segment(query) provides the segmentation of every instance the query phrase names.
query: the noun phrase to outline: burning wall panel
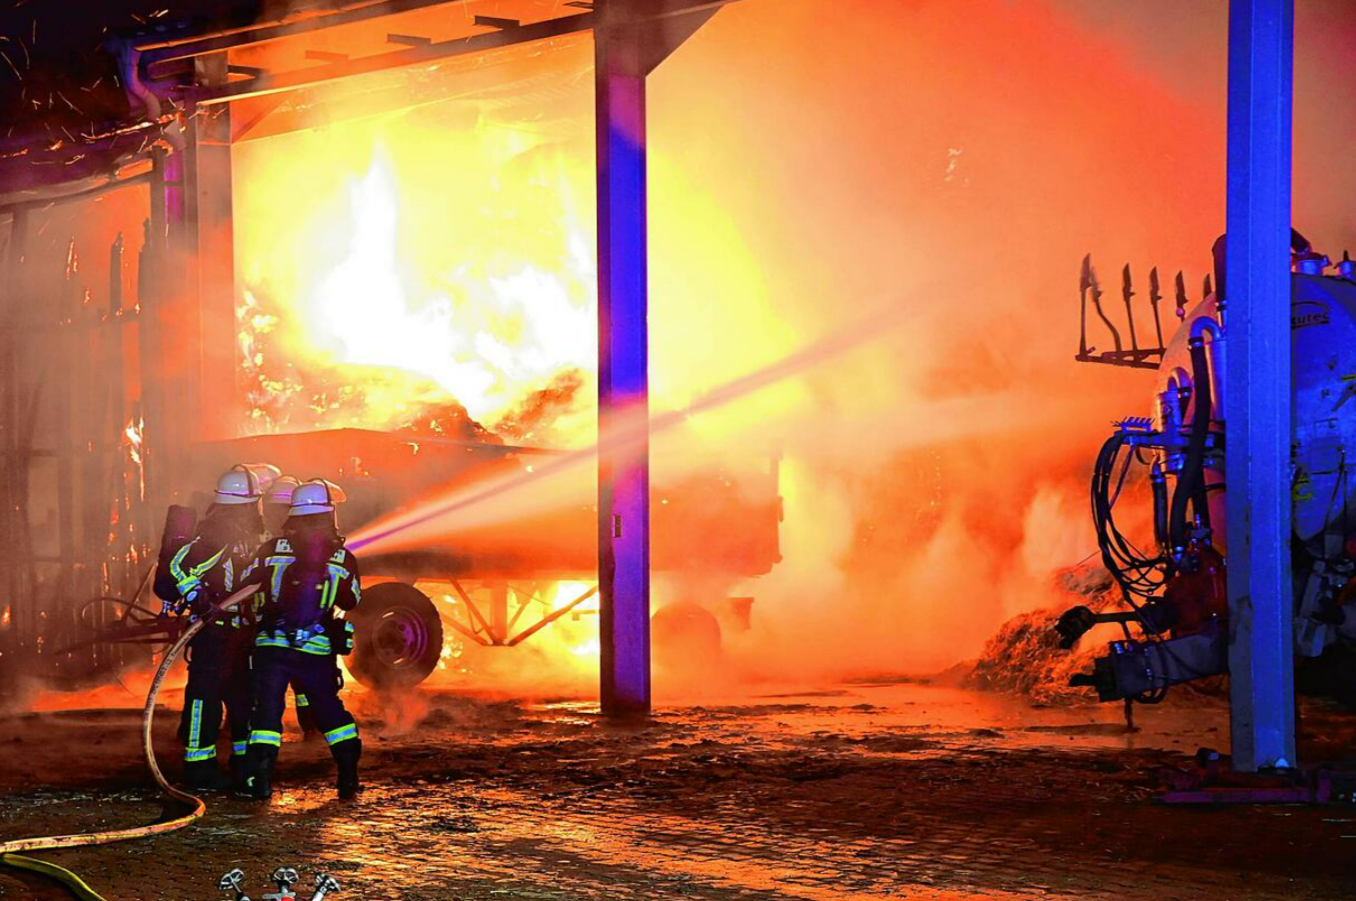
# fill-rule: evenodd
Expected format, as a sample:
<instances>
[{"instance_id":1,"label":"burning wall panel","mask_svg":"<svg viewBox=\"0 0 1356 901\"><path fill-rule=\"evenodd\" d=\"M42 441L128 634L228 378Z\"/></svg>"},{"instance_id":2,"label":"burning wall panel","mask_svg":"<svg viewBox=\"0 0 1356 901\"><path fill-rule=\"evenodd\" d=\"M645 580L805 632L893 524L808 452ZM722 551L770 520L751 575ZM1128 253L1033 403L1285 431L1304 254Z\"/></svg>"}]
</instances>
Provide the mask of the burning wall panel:
<instances>
[{"instance_id":1,"label":"burning wall panel","mask_svg":"<svg viewBox=\"0 0 1356 901\"><path fill-rule=\"evenodd\" d=\"M5 651L40 654L30 665L35 671L78 672L103 665L106 648L67 655L58 652L79 639L82 630L118 615L111 607L83 610L89 600L109 594L131 597L144 573L151 528L145 501L141 359L142 321L138 258L142 242L140 224L149 211L145 186L131 186L95 198L54 205L11 208L4 299L6 325L0 357L3 386L0 426L4 439L5 465L1 485L4 541L0 548L0 623Z\"/></svg>"}]
</instances>

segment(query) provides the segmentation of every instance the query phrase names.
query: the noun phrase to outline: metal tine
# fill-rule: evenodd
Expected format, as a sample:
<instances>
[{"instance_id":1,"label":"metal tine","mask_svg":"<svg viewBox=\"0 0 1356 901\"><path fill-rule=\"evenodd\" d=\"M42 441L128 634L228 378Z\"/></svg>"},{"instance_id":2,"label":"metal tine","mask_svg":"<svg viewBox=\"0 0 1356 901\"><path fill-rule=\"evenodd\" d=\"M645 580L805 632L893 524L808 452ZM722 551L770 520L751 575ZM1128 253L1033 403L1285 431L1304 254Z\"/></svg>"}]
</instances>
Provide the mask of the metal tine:
<instances>
[{"instance_id":1,"label":"metal tine","mask_svg":"<svg viewBox=\"0 0 1356 901\"><path fill-rule=\"evenodd\" d=\"M1186 314L1186 307L1189 301L1186 294L1184 274L1180 269L1175 278L1176 294L1176 315L1179 320L1184 319Z\"/></svg>"},{"instance_id":2,"label":"metal tine","mask_svg":"<svg viewBox=\"0 0 1356 901\"><path fill-rule=\"evenodd\" d=\"M1128 326L1131 340L1131 350L1137 352L1139 349L1135 325L1135 320L1132 303L1132 299L1135 294L1133 289L1130 265L1126 262L1122 272L1122 294L1127 313Z\"/></svg>"},{"instance_id":3,"label":"metal tine","mask_svg":"<svg viewBox=\"0 0 1356 901\"><path fill-rule=\"evenodd\" d=\"M1161 324L1161 318L1159 310L1159 304L1162 298L1159 276L1156 265L1150 272L1150 293L1149 298L1154 317L1155 330L1157 341L1156 350L1161 351L1165 348Z\"/></svg>"},{"instance_id":4,"label":"metal tine","mask_svg":"<svg viewBox=\"0 0 1356 901\"><path fill-rule=\"evenodd\" d=\"M1089 252L1084 257L1081 264L1079 289L1080 293L1080 333L1079 358L1087 357L1089 351L1087 340L1087 306L1088 294L1092 284L1091 267L1091 256Z\"/></svg>"},{"instance_id":5,"label":"metal tine","mask_svg":"<svg viewBox=\"0 0 1356 901\"><path fill-rule=\"evenodd\" d=\"M1106 314L1101 303L1102 290L1094 267L1089 267L1089 279L1091 296L1095 311L1111 333L1116 353L1120 354L1123 350L1122 340L1118 330Z\"/></svg>"}]
</instances>

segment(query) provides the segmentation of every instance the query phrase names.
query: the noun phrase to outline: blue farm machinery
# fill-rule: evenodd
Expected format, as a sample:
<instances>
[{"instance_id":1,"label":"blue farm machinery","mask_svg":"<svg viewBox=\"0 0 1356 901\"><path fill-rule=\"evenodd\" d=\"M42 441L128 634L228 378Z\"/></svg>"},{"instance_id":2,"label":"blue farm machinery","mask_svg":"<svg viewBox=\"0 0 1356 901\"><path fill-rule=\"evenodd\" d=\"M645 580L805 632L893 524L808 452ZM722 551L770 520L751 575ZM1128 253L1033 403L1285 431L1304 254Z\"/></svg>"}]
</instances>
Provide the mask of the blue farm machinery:
<instances>
[{"instance_id":1,"label":"blue farm machinery","mask_svg":"<svg viewBox=\"0 0 1356 901\"><path fill-rule=\"evenodd\" d=\"M1126 609L1096 612L1084 605L1066 611L1055 626L1066 649L1098 623L1118 624L1125 632L1088 673L1074 677L1073 684L1093 687L1101 700L1157 702L1172 685L1227 672L1228 608L1226 589L1228 554L1224 500L1228 486L1224 463L1224 356L1228 347L1229 321L1221 239L1216 246L1214 287L1206 276L1202 300L1190 302L1181 273L1175 278L1177 328L1165 341L1158 306L1163 297L1156 269L1149 277L1150 327L1136 328L1130 267L1121 273L1125 318L1108 315L1095 271L1085 257L1082 275L1083 333L1077 358L1081 361L1155 370L1155 387L1150 415L1120 420L1097 456L1091 487L1091 508L1102 559L1126 601ZM1292 237L1293 458L1292 471L1295 652L1302 672L1326 672L1324 690L1349 703L1356 701L1356 670L1350 663L1356 638L1356 482L1352 481L1348 450L1356 451L1356 266L1345 253L1336 267L1296 232ZM1145 539L1117 523L1118 502L1132 485L1147 486L1152 502L1152 538ZM1088 345L1089 310L1112 340L1108 349Z\"/></svg>"}]
</instances>

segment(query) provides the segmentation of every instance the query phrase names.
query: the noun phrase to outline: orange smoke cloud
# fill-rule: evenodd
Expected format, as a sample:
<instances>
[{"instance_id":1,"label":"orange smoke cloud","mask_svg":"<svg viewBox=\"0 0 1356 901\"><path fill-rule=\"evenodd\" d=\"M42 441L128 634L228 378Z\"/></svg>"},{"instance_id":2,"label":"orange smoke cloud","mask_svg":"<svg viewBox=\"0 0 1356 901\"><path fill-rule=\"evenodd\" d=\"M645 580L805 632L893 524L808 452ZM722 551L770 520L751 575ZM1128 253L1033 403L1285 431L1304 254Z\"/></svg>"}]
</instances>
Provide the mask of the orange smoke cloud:
<instances>
[{"instance_id":1,"label":"orange smoke cloud","mask_svg":"<svg viewBox=\"0 0 1356 901\"><path fill-rule=\"evenodd\" d=\"M1223 6L1165 25L1124 5L990 0L748 0L725 8L651 77L649 95L652 405L655 416L688 411L656 451L655 484L676 480L702 458L784 452L783 562L769 577L747 584L712 584L688 574L658 580L656 601L755 595L753 631L727 638L734 674L771 675L936 669L975 654L1004 617L1048 602L1051 574L1095 550L1082 499L1093 454L1111 418L1147 410L1149 382L1142 373L1076 365L1078 260L1090 250L1107 275L1128 259L1142 287L1152 264L1198 287L1224 216ZM398 258L362 268L363 278L332 277L355 259L345 238L333 238L288 288L288 255L262 231L263 266L244 275L273 283L275 296L317 297L316 284L383 295L369 307L347 299L338 309L355 317L344 343L373 330L368 317L383 309L413 330L412 346L327 350L347 366L409 367L494 427L531 408L538 439L578 449L592 443L592 346L579 323L593 317L591 105L587 47L532 64L558 68L557 115L507 117L476 103L345 126L304 138L295 171L311 168L302 193L318 193L316 159L352 157L330 171L327 191L389 177L399 217L378 231L400 235ZM720 405L688 409L722 387L804 351L893 297L903 326ZM489 500L438 528L448 536L499 509ZM568 493L571 504L592 494L587 465ZM560 372L577 372L574 394L549 394ZM535 504L564 503L542 487ZM545 413L522 400L554 397ZM1181 24L1171 41L1154 36Z\"/></svg>"},{"instance_id":2,"label":"orange smoke cloud","mask_svg":"<svg viewBox=\"0 0 1356 901\"><path fill-rule=\"evenodd\" d=\"M815 370L786 387L796 397L770 416L736 404L705 429L722 440L778 443L786 450L784 563L761 583L735 589L756 596L754 630L731 643L744 672L805 677L866 670L932 671L974 655L1006 616L1051 602L1050 577L1095 549L1083 501L1091 458L1112 417L1146 408L1148 384L1134 373L1077 366L1077 260L1090 250L1109 267L1130 259L1143 280L1150 265L1189 271L1196 285L1222 218L1223 111L1182 96L1139 63L1127 48L1044 3L859 1L846 6L791 0L730 6L655 74L651 92L652 146L666 150L653 189L654 329L668 339L654 349L655 380L699 381L744 359L744 338L762 322L798 341L811 341L884 288L911 301L908 325L849 358ZM717 211L738 252L756 261L757 289L730 303L687 229L693 204ZM691 347L704 327L702 364L693 365Z\"/></svg>"}]
</instances>

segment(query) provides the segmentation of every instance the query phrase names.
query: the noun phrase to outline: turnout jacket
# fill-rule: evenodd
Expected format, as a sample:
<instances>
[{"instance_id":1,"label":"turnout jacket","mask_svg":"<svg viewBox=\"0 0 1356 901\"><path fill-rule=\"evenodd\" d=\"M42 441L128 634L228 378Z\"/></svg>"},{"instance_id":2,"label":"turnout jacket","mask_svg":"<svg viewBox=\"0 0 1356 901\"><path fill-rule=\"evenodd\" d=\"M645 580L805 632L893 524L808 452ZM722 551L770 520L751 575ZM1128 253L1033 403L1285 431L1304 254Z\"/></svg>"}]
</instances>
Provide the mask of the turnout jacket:
<instances>
[{"instance_id":1,"label":"turnout jacket","mask_svg":"<svg viewBox=\"0 0 1356 901\"><path fill-rule=\"evenodd\" d=\"M238 587L254 584L261 588L253 603L258 629L254 646L290 648L309 654L324 655L344 652L335 643L343 633L333 625L343 621L334 612L353 610L361 600L360 580L357 559L341 544L320 563L306 563L287 537L277 537L267 541L261 546L242 576Z\"/></svg>"},{"instance_id":2,"label":"turnout jacket","mask_svg":"<svg viewBox=\"0 0 1356 901\"><path fill-rule=\"evenodd\" d=\"M210 531L204 531L172 555L167 567L158 568L154 586L155 593L164 603L163 613L179 615L215 598L223 598L244 585L240 579L252 559L255 544L242 538L226 539L214 536ZM239 625L239 616L231 618L231 623Z\"/></svg>"}]
</instances>

